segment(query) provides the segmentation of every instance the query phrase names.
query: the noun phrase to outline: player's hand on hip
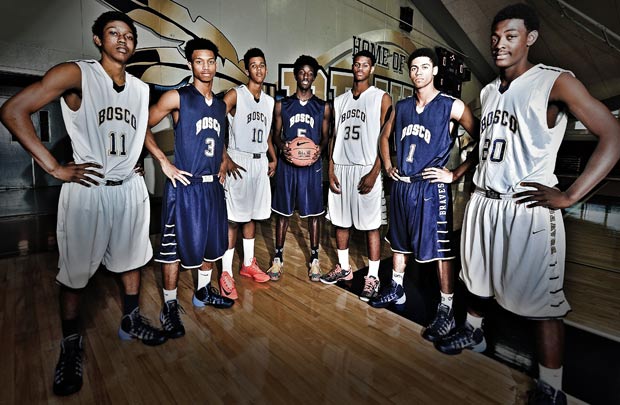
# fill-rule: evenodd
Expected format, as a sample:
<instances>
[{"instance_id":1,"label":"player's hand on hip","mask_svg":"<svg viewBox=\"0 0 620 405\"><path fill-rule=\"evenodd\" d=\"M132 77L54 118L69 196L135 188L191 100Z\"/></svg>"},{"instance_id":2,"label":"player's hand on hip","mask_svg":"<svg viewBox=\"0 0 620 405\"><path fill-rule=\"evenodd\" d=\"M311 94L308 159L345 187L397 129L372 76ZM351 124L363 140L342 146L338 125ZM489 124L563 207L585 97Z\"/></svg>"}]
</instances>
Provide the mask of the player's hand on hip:
<instances>
[{"instance_id":1,"label":"player's hand on hip","mask_svg":"<svg viewBox=\"0 0 620 405\"><path fill-rule=\"evenodd\" d=\"M273 177L276 171L277 163L276 161L273 161L268 163L268 175L269 177Z\"/></svg>"},{"instance_id":2,"label":"player's hand on hip","mask_svg":"<svg viewBox=\"0 0 620 405\"><path fill-rule=\"evenodd\" d=\"M532 190L527 190L514 194L513 198L518 199L517 204L529 203L526 208L531 208L539 206L551 209L559 209L566 208L572 205L572 204L567 195L563 192L556 188L545 186L539 183L533 182L520 182L521 186L535 188Z\"/></svg>"},{"instance_id":3,"label":"player's hand on hip","mask_svg":"<svg viewBox=\"0 0 620 405\"><path fill-rule=\"evenodd\" d=\"M377 176L375 173L374 175L372 171L365 175L361 178L357 188L360 195L361 194L362 195L367 194L372 190L376 182Z\"/></svg>"},{"instance_id":4,"label":"player's hand on hip","mask_svg":"<svg viewBox=\"0 0 620 405\"><path fill-rule=\"evenodd\" d=\"M246 172L246 169L234 162L232 159L228 158L225 165L226 169L226 172L228 176L232 176L236 180L237 178L241 179L242 178L241 171Z\"/></svg>"},{"instance_id":5,"label":"player's hand on hip","mask_svg":"<svg viewBox=\"0 0 620 405\"><path fill-rule=\"evenodd\" d=\"M392 166L386 169L385 170L386 174L393 180L395 181L399 181L401 180L399 174L398 175L398 170L397 168Z\"/></svg>"},{"instance_id":6,"label":"player's hand on hip","mask_svg":"<svg viewBox=\"0 0 620 405\"><path fill-rule=\"evenodd\" d=\"M182 182L181 183L186 186L190 184L190 183L187 177L192 177L192 174L188 172L180 170L175 166L169 162L166 164L162 165L162 170L165 175L171 180L173 187L177 188L176 187L176 181Z\"/></svg>"},{"instance_id":7,"label":"player's hand on hip","mask_svg":"<svg viewBox=\"0 0 620 405\"><path fill-rule=\"evenodd\" d=\"M330 189L333 193L337 194L341 193L339 180L338 179L336 175L330 172L329 177L329 183Z\"/></svg>"},{"instance_id":8,"label":"player's hand on hip","mask_svg":"<svg viewBox=\"0 0 620 405\"><path fill-rule=\"evenodd\" d=\"M423 179L430 180L431 183L439 183L437 182L445 183L452 183L454 179L453 173L447 168L443 167L444 168L426 168L422 171L422 175Z\"/></svg>"},{"instance_id":9,"label":"player's hand on hip","mask_svg":"<svg viewBox=\"0 0 620 405\"><path fill-rule=\"evenodd\" d=\"M93 176L103 179L104 175L100 172L92 169L101 169L104 167L97 163L92 162L77 164L74 162L70 162L65 165L61 165L50 173L54 177L65 182L75 182L87 187L100 184Z\"/></svg>"},{"instance_id":10,"label":"player's hand on hip","mask_svg":"<svg viewBox=\"0 0 620 405\"><path fill-rule=\"evenodd\" d=\"M144 177L145 173L144 167L142 163L141 162L137 162L134 168L134 172L139 175L139 176Z\"/></svg>"}]
</instances>

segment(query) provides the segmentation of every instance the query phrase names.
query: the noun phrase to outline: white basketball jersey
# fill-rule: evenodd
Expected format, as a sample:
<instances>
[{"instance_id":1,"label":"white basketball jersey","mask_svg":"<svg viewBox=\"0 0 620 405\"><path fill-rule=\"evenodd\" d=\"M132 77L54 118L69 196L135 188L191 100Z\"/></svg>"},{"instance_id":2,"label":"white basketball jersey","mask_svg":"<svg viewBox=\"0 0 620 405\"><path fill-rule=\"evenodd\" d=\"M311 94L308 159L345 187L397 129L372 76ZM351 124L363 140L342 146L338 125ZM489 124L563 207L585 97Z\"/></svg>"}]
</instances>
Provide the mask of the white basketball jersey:
<instances>
[{"instance_id":1,"label":"white basketball jersey","mask_svg":"<svg viewBox=\"0 0 620 405\"><path fill-rule=\"evenodd\" d=\"M119 92L115 91L113 81L98 61L92 60L74 61L81 69L81 78L82 98L80 108L76 111L72 111L61 97L61 108L66 129L72 142L74 162L78 163L95 162L102 165L104 169L99 169L104 175L106 180L119 181L132 176L134 168L143 148L148 120L149 92L148 86L133 75L126 73L125 87Z\"/></svg>"},{"instance_id":2,"label":"white basketball jersey","mask_svg":"<svg viewBox=\"0 0 620 405\"><path fill-rule=\"evenodd\" d=\"M557 68L538 64L511 82L509 87L503 94L499 91L501 80L497 79L483 88L481 92L482 113L480 127L480 160L474 176L474 183L481 188L507 194L522 191L529 188L519 186L522 181L537 182L547 186L557 185L557 177L553 174L558 150L564 135L568 119L564 112L559 113L552 129L547 126L547 110L551 90L556 80L562 72L573 73Z\"/></svg>"},{"instance_id":3,"label":"white basketball jersey","mask_svg":"<svg viewBox=\"0 0 620 405\"><path fill-rule=\"evenodd\" d=\"M244 84L236 88L237 100L235 116L228 114L229 124L229 149L235 150L248 153L262 153L268 150L267 139L271 129L272 118L274 105L274 99L262 91L258 102L255 100L253 95Z\"/></svg>"},{"instance_id":4,"label":"white basketball jersey","mask_svg":"<svg viewBox=\"0 0 620 405\"><path fill-rule=\"evenodd\" d=\"M381 105L383 96L385 92L372 85L358 96L357 100L353 95L352 91L348 91L334 99L334 108L336 132L336 137L333 154L333 160L335 164L350 165L374 165L378 152L378 141L381 129Z\"/></svg>"}]
</instances>

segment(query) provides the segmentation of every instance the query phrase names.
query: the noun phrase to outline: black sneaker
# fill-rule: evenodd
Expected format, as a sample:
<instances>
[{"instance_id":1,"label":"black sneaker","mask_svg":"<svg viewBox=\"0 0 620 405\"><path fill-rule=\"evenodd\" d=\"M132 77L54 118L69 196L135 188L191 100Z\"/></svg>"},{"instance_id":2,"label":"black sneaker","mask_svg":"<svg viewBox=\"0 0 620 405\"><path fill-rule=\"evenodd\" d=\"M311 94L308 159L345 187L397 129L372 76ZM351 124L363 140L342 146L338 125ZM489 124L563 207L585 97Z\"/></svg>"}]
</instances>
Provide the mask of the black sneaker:
<instances>
[{"instance_id":1,"label":"black sneaker","mask_svg":"<svg viewBox=\"0 0 620 405\"><path fill-rule=\"evenodd\" d=\"M440 303L437 310L435 317L427 327L422 331L422 337L430 342L434 342L439 340L446 336L451 330L455 328L455 322L452 308L444 304Z\"/></svg>"},{"instance_id":2,"label":"black sneaker","mask_svg":"<svg viewBox=\"0 0 620 405\"><path fill-rule=\"evenodd\" d=\"M75 334L64 338L61 342L61 353L55 371L53 389L54 395L65 396L70 395L80 390L82 386L82 353L83 349L82 342L82 336Z\"/></svg>"},{"instance_id":3,"label":"black sneaker","mask_svg":"<svg viewBox=\"0 0 620 405\"><path fill-rule=\"evenodd\" d=\"M166 333L162 330L151 325L148 319L140 315L138 307L129 314L122 317L121 321L121 325L118 331L119 339L124 340L139 339L146 345L154 346L162 344L167 340Z\"/></svg>"},{"instance_id":4,"label":"black sneaker","mask_svg":"<svg viewBox=\"0 0 620 405\"><path fill-rule=\"evenodd\" d=\"M370 300L369 303L372 307L377 308L387 308L390 304L394 304L397 310L403 310L406 300L406 296L402 285L398 284L393 280L391 280L391 284L385 288L383 288L379 295Z\"/></svg>"},{"instance_id":5,"label":"black sneaker","mask_svg":"<svg viewBox=\"0 0 620 405\"><path fill-rule=\"evenodd\" d=\"M556 389L541 380L538 380L536 388L528 393L528 405L563 405L567 404L567 398L564 392Z\"/></svg>"},{"instance_id":6,"label":"black sneaker","mask_svg":"<svg viewBox=\"0 0 620 405\"><path fill-rule=\"evenodd\" d=\"M180 314L185 312L184 308L180 305L176 299L165 302L160 314L160 319L162 327L168 338L178 338L185 335L185 330Z\"/></svg>"},{"instance_id":7,"label":"black sneaker","mask_svg":"<svg viewBox=\"0 0 620 405\"><path fill-rule=\"evenodd\" d=\"M483 352L486 348L486 342L482 328L475 328L465 321L465 325L464 325L452 330L448 335L434 343L436 349L442 352L442 353L452 355L461 353L465 349L469 349L478 352Z\"/></svg>"},{"instance_id":8,"label":"black sneaker","mask_svg":"<svg viewBox=\"0 0 620 405\"><path fill-rule=\"evenodd\" d=\"M221 296L215 288L211 286L211 282L207 286L203 287L196 291L193 297L192 301L194 306L201 308L207 305L212 305L216 308L230 308L234 304L234 300L226 297Z\"/></svg>"}]
</instances>

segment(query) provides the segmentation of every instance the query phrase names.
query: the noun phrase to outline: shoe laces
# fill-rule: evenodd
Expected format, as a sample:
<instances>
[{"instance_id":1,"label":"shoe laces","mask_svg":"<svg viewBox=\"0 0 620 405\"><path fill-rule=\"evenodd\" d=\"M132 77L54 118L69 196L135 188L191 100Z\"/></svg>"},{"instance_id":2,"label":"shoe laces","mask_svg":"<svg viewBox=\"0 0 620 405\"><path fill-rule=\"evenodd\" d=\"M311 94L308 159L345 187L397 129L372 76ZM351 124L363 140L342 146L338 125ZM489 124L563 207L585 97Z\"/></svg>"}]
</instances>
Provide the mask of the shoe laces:
<instances>
[{"instance_id":1,"label":"shoe laces","mask_svg":"<svg viewBox=\"0 0 620 405\"><path fill-rule=\"evenodd\" d=\"M365 281L363 289L363 293L368 294L373 294L376 290L379 283L378 279L372 276L365 276Z\"/></svg>"},{"instance_id":2,"label":"shoe laces","mask_svg":"<svg viewBox=\"0 0 620 405\"><path fill-rule=\"evenodd\" d=\"M81 377L82 375L82 336L75 334L64 338L61 342L61 354L55 374L55 381L58 383L63 380L66 375L73 373Z\"/></svg>"},{"instance_id":3,"label":"shoe laces","mask_svg":"<svg viewBox=\"0 0 620 405\"><path fill-rule=\"evenodd\" d=\"M234 279L226 272L224 272L222 276L220 278L220 283L223 284L225 290L229 291L233 290L235 286Z\"/></svg>"},{"instance_id":4,"label":"shoe laces","mask_svg":"<svg viewBox=\"0 0 620 405\"><path fill-rule=\"evenodd\" d=\"M182 321L180 315L186 313L183 307L176 300L172 300L165 303L166 309L164 312L164 320L163 324L165 329L172 330L176 329L182 326Z\"/></svg>"},{"instance_id":5,"label":"shoe laces","mask_svg":"<svg viewBox=\"0 0 620 405\"><path fill-rule=\"evenodd\" d=\"M441 332L443 334L447 333L449 329L451 322L450 311L451 309L446 305L440 303L437 310L436 316L428 327L428 329L435 331Z\"/></svg>"},{"instance_id":6,"label":"shoe laces","mask_svg":"<svg viewBox=\"0 0 620 405\"><path fill-rule=\"evenodd\" d=\"M129 333L140 339L148 339L153 338L161 332L158 329L151 325L150 320L140 314L137 308L129 315L130 321L131 319Z\"/></svg>"}]
</instances>

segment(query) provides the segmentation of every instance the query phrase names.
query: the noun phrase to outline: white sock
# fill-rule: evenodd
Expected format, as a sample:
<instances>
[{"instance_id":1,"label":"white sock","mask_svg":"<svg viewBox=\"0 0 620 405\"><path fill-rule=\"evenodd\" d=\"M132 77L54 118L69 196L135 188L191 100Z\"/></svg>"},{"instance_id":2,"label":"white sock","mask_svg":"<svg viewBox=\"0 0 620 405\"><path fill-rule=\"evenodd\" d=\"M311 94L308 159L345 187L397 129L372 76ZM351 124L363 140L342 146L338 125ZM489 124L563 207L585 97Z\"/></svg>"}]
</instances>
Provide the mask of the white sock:
<instances>
[{"instance_id":1,"label":"white sock","mask_svg":"<svg viewBox=\"0 0 620 405\"><path fill-rule=\"evenodd\" d=\"M398 272L394 270L393 270L392 274L392 278L396 283L397 284L403 286L404 272Z\"/></svg>"},{"instance_id":2,"label":"white sock","mask_svg":"<svg viewBox=\"0 0 620 405\"><path fill-rule=\"evenodd\" d=\"M254 244L255 240L254 238L250 239L245 239L244 237L243 241L244 263L245 266L249 266L252 264L252 260L254 257Z\"/></svg>"},{"instance_id":3,"label":"white sock","mask_svg":"<svg viewBox=\"0 0 620 405\"><path fill-rule=\"evenodd\" d=\"M467 313L466 322L467 322L476 329L480 328L482 327L483 317L478 317L474 316L469 313Z\"/></svg>"},{"instance_id":4,"label":"white sock","mask_svg":"<svg viewBox=\"0 0 620 405\"><path fill-rule=\"evenodd\" d=\"M349 248L342 250L337 250L338 260L340 265L343 270L348 270L350 266L349 265Z\"/></svg>"},{"instance_id":5,"label":"white sock","mask_svg":"<svg viewBox=\"0 0 620 405\"><path fill-rule=\"evenodd\" d=\"M211 279L212 270L200 270L199 268L198 273L198 277L197 290L198 290L210 283Z\"/></svg>"},{"instance_id":6,"label":"white sock","mask_svg":"<svg viewBox=\"0 0 620 405\"><path fill-rule=\"evenodd\" d=\"M163 288L164 302L166 302L178 299L177 298L177 290L176 288L172 290L168 290L164 289Z\"/></svg>"},{"instance_id":7,"label":"white sock","mask_svg":"<svg viewBox=\"0 0 620 405\"><path fill-rule=\"evenodd\" d=\"M376 260L378 261L369 260L369 263L368 276L372 276L378 279L378 274L380 261Z\"/></svg>"},{"instance_id":8,"label":"white sock","mask_svg":"<svg viewBox=\"0 0 620 405\"><path fill-rule=\"evenodd\" d=\"M440 291L441 295L441 303L449 307L450 308L452 308L453 300L454 293L447 294Z\"/></svg>"},{"instance_id":9,"label":"white sock","mask_svg":"<svg viewBox=\"0 0 620 405\"><path fill-rule=\"evenodd\" d=\"M229 249L227 249L222 258L222 271L228 272L231 276L233 275L232 270L232 265L234 253L235 248Z\"/></svg>"},{"instance_id":10,"label":"white sock","mask_svg":"<svg viewBox=\"0 0 620 405\"><path fill-rule=\"evenodd\" d=\"M539 363L539 379L543 381L557 390L562 390L562 383L563 367L557 368L559 369L554 369L548 368Z\"/></svg>"}]
</instances>

